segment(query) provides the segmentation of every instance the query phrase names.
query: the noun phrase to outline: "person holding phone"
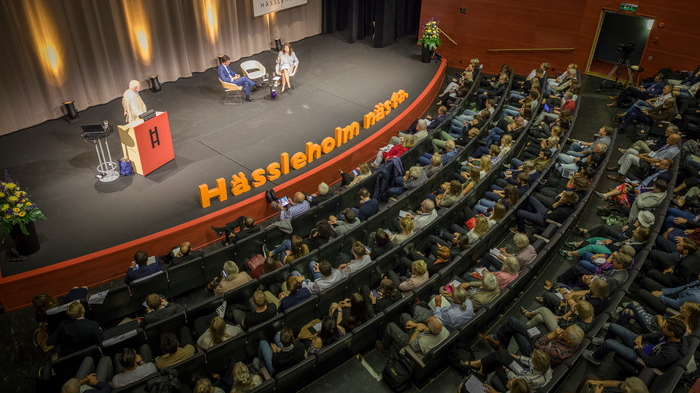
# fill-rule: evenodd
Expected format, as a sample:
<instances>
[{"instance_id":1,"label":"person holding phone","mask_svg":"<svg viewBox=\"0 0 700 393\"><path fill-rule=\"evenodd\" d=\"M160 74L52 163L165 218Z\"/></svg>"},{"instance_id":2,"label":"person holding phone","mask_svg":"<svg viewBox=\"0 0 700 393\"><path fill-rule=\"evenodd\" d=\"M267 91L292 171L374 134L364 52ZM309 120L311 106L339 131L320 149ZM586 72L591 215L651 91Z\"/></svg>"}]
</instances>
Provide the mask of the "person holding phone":
<instances>
[{"instance_id":1,"label":"person holding phone","mask_svg":"<svg viewBox=\"0 0 700 393\"><path fill-rule=\"evenodd\" d=\"M280 212L280 220L284 220L298 215L310 209L310 203L306 200L306 196L301 192L296 192L291 202L286 196L277 200L273 200L271 203L272 208Z\"/></svg>"}]
</instances>

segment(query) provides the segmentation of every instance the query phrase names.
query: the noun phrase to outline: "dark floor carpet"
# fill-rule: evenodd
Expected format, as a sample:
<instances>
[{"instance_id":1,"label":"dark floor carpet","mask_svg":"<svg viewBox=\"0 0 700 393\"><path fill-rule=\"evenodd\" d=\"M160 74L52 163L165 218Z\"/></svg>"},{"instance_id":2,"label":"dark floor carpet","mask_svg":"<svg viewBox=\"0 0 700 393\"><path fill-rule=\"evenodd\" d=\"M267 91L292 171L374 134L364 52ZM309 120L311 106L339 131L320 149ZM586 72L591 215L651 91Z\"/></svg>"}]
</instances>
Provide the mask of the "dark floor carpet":
<instances>
[{"instance_id":1,"label":"dark floor carpet","mask_svg":"<svg viewBox=\"0 0 700 393\"><path fill-rule=\"evenodd\" d=\"M425 64L420 62L415 37L402 39L389 47L378 49L363 41L348 44L338 35L319 35L294 43L300 63L294 89L281 94L278 101L263 98L269 91L263 89L253 94L257 101L239 106L223 106L223 93L214 68L187 78L163 85L163 92L155 95L145 90L141 95L149 108L169 112L176 159L147 176L123 177L111 183L101 183L95 179L97 159L92 145L84 143L80 137L80 124L100 124L105 118L113 125L122 123L121 99L80 112L80 120L72 124L58 119L0 137L0 168L7 168L12 176L31 196L49 219L37 223L42 249L22 263L8 263L0 253L0 271L7 276L49 265L110 247L166 229L213 212L285 181L330 159L351 147L386 124L411 104L423 90L437 70L437 63ZM203 182L213 186L216 178L223 177L227 179L241 171L249 175L251 171L279 159L280 153L303 151L305 141L320 142L323 138L333 135L335 127L357 122L379 102L383 102L400 89L404 89L410 97L383 120L348 143L299 170L290 172L267 185L221 203L215 200L207 210L199 207L197 186ZM252 57L272 69L276 54L268 50ZM114 134L108 139L114 160L121 157L118 135Z\"/></svg>"}]
</instances>

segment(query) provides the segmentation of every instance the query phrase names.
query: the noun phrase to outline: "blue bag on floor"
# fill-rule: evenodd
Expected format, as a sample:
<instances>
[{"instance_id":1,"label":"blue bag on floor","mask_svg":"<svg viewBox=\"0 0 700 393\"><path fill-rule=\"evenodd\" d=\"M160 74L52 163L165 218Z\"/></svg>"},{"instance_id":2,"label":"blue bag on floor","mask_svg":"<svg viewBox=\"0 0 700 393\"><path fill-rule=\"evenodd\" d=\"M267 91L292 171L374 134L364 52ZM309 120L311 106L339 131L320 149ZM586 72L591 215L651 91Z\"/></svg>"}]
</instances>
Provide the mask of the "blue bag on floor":
<instances>
[{"instance_id":1,"label":"blue bag on floor","mask_svg":"<svg viewBox=\"0 0 700 393\"><path fill-rule=\"evenodd\" d=\"M129 176L133 175L133 170L132 165L129 159L125 158L123 158L119 160L119 166L120 174L123 176Z\"/></svg>"}]
</instances>

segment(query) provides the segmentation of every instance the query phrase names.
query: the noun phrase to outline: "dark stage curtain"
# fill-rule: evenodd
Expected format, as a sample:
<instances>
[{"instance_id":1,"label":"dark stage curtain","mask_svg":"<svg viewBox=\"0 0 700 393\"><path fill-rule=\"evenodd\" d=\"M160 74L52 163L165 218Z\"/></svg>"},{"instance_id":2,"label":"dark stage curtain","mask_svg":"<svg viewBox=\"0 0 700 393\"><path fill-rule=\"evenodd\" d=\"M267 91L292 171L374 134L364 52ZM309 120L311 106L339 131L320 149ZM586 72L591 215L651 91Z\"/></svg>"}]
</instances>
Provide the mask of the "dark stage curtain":
<instances>
[{"instance_id":1,"label":"dark stage curtain","mask_svg":"<svg viewBox=\"0 0 700 393\"><path fill-rule=\"evenodd\" d=\"M346 39L351 42L374 36L376 47L382 47L391 44L401 37L417 33L420 14L421 0L323 0L323 16L322 29L323 33L332 33L338 31L344 31Z\"/></svg>"},{"instance_id":2,"label":"dark stage curtain","mask_svg":"<svg viewBox=\"0 0 700 393\"><path fill-rule=\"evenodd\" d=\"M158 74L161 82L173 81L217 65L218 54L228 54L233 60L271 49L275 37L280 37L285 41L295 41L321 33L322 0L309 0L306 5L255 18L252 0L5 0L0 3L0 50L4 57L0 62L0 107L3 114L0 124L0 136L63 115L63 101L73 100L78 110L107 102L122 95L131 79L141 80L142 89L148 88L148 77Z\"/></svg>"}]
</instances>

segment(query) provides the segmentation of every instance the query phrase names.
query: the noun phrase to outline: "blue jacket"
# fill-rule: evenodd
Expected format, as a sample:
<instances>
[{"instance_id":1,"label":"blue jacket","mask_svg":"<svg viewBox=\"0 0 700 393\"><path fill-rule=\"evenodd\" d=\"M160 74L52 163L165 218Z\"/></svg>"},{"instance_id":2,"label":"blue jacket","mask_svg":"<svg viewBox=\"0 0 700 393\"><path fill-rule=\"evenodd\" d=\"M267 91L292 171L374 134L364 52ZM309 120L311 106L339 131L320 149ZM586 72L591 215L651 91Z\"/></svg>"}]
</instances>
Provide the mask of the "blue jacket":
<instances>
[{"instance_id":1,"label":"blue jacket","mask_svg":"<svg viewBox=\"0 0 700 393\"><path fill-rule=\"evenodd\" d=\"M222 64L220 64L218 68L218 75L219 77L222 81L231 83L233 82L233 78L237 75L229 66ZM230 73L230 76L227 71L227 69Z\"/></svg>"}]
</instances>

